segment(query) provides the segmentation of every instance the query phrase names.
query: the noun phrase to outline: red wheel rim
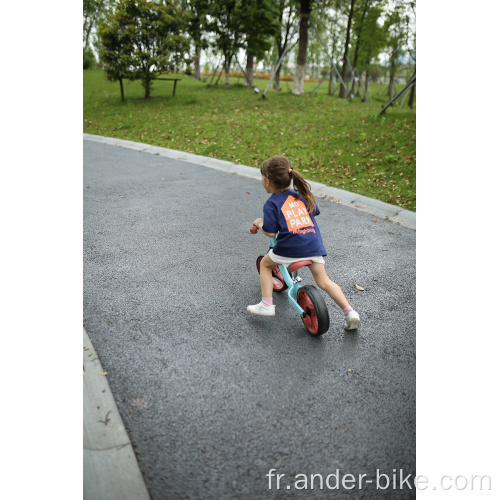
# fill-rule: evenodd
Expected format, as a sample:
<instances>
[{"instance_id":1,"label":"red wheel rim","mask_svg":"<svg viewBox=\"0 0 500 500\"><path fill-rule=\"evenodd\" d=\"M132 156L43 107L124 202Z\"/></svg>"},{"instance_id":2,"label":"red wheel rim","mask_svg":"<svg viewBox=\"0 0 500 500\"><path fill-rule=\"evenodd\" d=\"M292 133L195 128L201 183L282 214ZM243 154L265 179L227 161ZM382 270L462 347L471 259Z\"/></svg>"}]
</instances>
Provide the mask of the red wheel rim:
<instances>
[{"instance_id":1,"label":"red wheel rim","mask_svg":"<svg viewBox=\"0 0 500 500\"><path fill-rule=\"evenodd\" d=\"M298 290L297 301L301 308L306 312L306 317L302 318L303 322L307 329L312 335L317 334L319 326L317 315L314 306L307 293L302 290Z\"/></svg>"}]
</instances>

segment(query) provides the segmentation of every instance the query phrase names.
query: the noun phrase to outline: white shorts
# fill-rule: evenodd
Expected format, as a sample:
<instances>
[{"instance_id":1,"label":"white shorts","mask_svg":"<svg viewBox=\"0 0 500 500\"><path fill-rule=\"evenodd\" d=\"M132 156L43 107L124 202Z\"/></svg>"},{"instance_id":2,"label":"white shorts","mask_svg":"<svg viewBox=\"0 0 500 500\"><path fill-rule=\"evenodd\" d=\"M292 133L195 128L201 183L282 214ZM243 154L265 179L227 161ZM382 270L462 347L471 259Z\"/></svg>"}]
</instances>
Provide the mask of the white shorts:
<instances>
[{"instance_id":1,"label":"white shorts","mask_svg":"<svg viewBox=\"0 0 500 500\"><path fill-rule=\"evenodd\" d=\"M287 267L295 262L306 260L310 260L321 264L325 264L325 260L324 260L323 256L304 257L298 258L294 258L279 256L273 253L272 248L268 253L268 254L272 261L284 266Z\"/></svg>"}]
</instances>

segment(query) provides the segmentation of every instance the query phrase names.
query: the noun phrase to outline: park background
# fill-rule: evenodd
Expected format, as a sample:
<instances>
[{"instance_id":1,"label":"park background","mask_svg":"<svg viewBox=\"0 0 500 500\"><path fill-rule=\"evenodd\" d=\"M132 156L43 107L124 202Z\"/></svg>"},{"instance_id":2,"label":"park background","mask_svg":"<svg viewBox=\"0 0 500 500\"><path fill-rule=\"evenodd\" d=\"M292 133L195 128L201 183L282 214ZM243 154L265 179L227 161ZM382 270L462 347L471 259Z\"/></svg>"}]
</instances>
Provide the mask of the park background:
<instances>
[{"instance_id":1,"label":"park background","mask_svg":"<svg viewBox=\"0 0 500 500\"><path fill-rule=\"evenodd\" d=\"M2 80L4 132L3 165L5 174L2 201L4 234L12 244L4 245L4 286L10 291L4 301L4 357L2 365L4 401L15 406L15 411L3 411L1 423L5 431L3 449L10 459L4 470L3 493L13 495L35 496L46 487L54 499L82 494L81 416L82 405L80 351L82 288L82 170L83 76L81 66L81 4L54 1L50 11L45 3L31 2L28 16L25 4L5 4L5 19L22 20L22 28L29 36L20 36L20 22L7 23L0 35L4 47L16 46L4 52L3 67L16 70ZM418 7L419 23L419 161L418 302L417 357L418 388L417 439L418 471L429 474L481 473L499 465L496 450L500 444L497 422L496 397L498 337L493 327L478 328L477 315L464 297L464 285L475 292L482 309L495 312L499 274L496 259L497 179L496 159L498 101L485 88L472 85L471 67L490 68L493 82L499 75L490 50L478 50L478 40L482 47L496 47L496 5L482 5L481 9L457 8L456 2L421 2ZM13 78L22 70L19 54L28 54L31 78ZM446 327L441 322L443 308L447 314ZM478 498L462 491L460 498ZM63 23L53 12L64 12ZM433 499L445 496L431 493Z\"/></svg>"},{"instance_id":2,"label":"park background","mask_svg":"<svg viewBox=\"0 0 500 500\"><path fill-rule=\"evenodd\" d=\"M170 5L170 23L163 29L152 30L151 17L160 18L150 3L116 3L112 0L88 0L84 5L84 132L151 144L255 167L274 154L284 154L307 179L375 198L415 212L416 204L416 85L409 85L416 74L416 48L415 1L352 0L318 1L276 0L237 2L233 1L185 1ZM386 111L381 109L399 95L399 99Z\"/></svg>"}]
</instances>

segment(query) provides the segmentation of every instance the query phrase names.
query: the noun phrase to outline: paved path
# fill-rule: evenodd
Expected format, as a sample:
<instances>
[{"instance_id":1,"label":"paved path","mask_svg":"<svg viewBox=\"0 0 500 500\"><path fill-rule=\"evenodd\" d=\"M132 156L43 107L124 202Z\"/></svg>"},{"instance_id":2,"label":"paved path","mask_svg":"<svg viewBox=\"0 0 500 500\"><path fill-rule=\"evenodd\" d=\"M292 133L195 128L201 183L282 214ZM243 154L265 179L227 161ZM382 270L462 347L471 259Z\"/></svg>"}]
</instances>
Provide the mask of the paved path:
<instances>
[{"instance_id":1,"label":"paved path","mask_svg":"<svg viewBox=\"0 0 500 500\"><path fill-rule=\"evenodd\" d=\"M247 314L244 307L259 300L260 290L254 259L267 250L267 238L249 233L251 222L260 215L267 195L256 178L244 176L250 171L210 160L183 154L184 160L175 159L175 152L117 140L122 147L106 144L107 140L84 135L84 326L100 359L152 499L217 499L332 498L328 488L299 490L293 482L297 474L361 474L373 482L377 471L391 475L393 470L415 474L415 245L414 216L396 209L401 225L365 212L367 203L336 203L330 198L320 199L321 216L317 217L328 254L326 267L363 319L358 333L344 332L341 312L329 298L331 329L321 338L310 337L284 296L276 296L277 317L268 319ZM335 497L355 498L392 497L392 489L375 491L374 484L365 483L361 489L335 491ZM283 474L278 491L275 477L269 490L268 470ZM397 498L414 498L414 491L405 490ZM307 269L301 274L306 284L313 282ZM224 168L238 171L230 175Z\"/></svg>"}]
</instances>

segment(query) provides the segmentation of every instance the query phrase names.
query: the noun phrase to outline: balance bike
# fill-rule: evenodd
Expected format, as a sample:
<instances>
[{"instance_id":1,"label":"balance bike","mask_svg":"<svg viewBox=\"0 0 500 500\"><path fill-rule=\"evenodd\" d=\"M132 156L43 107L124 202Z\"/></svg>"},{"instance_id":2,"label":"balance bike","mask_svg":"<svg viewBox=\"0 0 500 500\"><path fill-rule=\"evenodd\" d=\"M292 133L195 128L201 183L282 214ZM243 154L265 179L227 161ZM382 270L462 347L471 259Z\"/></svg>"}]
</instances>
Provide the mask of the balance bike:
<instances>
[{"instance_id":1,"label":"balance bike","mask_svg":"<svg viewBox=\"0 0 500 500\"><path fill-rule=\"evenodd\" d=\"M272 270L273 280L273 291L280 293L288 289L288 299L293 308L298 312L306 328L311 335L318 336L324 334L329 328L329 314L327 306L319 290L314 285L308 285L304 286L300 284L302 280L298 275L298 269L312 264L312 260L302 260L294 263L287 267L280 265L276 267ZM260 275L260 264L265 255L260 255L257 259L256 263L257 269ZM277 241L276 236L269 239L269 249L273 248ZM252 225L250 232L256 235L258 228Z\"/></svg>"}]
</instances>

